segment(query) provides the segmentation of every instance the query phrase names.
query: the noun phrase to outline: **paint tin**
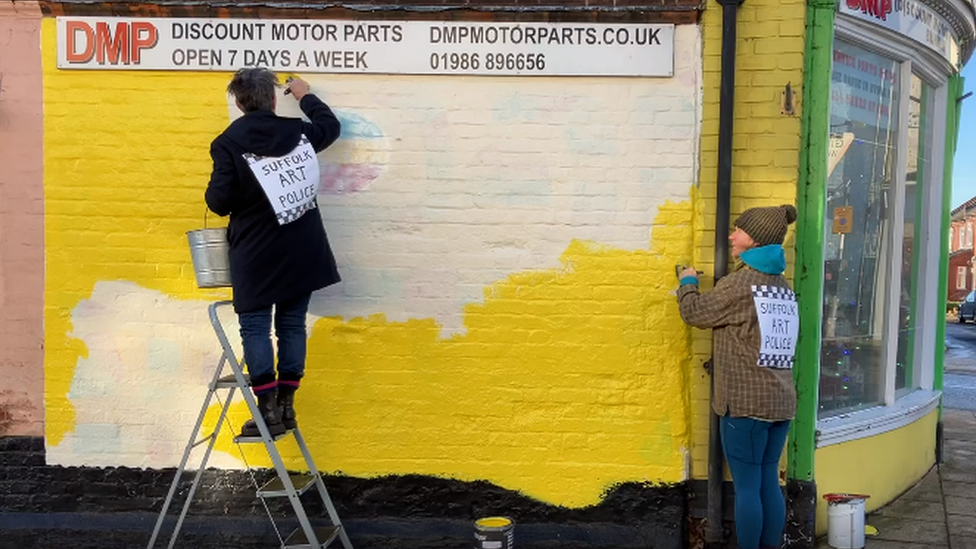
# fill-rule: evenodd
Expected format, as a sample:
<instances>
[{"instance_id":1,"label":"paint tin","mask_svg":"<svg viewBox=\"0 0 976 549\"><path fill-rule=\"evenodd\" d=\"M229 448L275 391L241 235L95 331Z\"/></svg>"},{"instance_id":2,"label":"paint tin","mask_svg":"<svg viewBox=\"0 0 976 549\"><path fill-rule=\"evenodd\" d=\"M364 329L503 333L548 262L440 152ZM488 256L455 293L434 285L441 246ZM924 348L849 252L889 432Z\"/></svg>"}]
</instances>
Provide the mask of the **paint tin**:
<instances>
[{"instance_id":1,"label":"paint tin","mask_svg":"<svg viewBox=\"0 0 976 549\"><path fill-rule=\"evenodd\" d=\"M226 228L206 228L188 232L187 236L198 287L204 288L231 287L229 263L229 245L227 241Z\"/></svg>"},{"instance_id":2,"label":"paint tin","mask_svg":"<svg viewBox=\"0 0 976 549\"><path fill-rule=\"evenodd\" d=\"M514 546L514 520L506 517L486 517L475 521L475 549L512 549Z\"/></svg>"},{"instance_id":3,"label":"paint tin","mask_svg":"<svg viewBox=\"0 0 976 549\"><path fill-rule=\"evenodd\" d=\"M838 549L861 549L865 547L865 499L870 496L854 494L827 494L823 496L828 502L828 546Z\"/></svg>"}]
</instances>

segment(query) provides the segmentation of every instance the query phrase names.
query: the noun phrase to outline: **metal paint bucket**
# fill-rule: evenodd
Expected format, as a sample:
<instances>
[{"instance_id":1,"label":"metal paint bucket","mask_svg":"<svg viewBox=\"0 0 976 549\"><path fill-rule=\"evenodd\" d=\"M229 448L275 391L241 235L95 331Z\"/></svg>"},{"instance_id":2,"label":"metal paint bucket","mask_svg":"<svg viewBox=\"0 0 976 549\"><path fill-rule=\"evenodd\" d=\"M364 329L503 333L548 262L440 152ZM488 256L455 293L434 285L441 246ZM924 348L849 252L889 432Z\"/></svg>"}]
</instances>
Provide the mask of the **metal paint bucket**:
<instances>
[{"instance_id":1,"label":"metal paint bucket","mask_svg":"<svg viewBox=\"0 0 976 549\"><path fill-rule=\"evenodd\" d=\"M204 288L231 287L229 261L229 245L227 241L226 228L206 228L188 232L187 236L198 287Z\"/></svg>"},{"instance_id":2,"label":"metal paint bucket","mask_svg":"<svg viewBox=\"0 0 976 549\"><path fill-rule=\"evenodd\" d=\"M486 517L475 521L475 528L476 530L474 535L476 542L475 549L512 549L514 546L514 528L515 524L512 519L505 517Z\"/></svg>"},{"instance_id":3,"label":"metal paint bucket","mask_svg":"<svg viewBox=\"0 0 976 549\"><path fill-rule=\"evenodd\" d=\"M823 497L828 501L828 545L837 549L861 549L865 547L865 500L868 496L853 494L828 494Z\"/></svg>"}]
</instances>

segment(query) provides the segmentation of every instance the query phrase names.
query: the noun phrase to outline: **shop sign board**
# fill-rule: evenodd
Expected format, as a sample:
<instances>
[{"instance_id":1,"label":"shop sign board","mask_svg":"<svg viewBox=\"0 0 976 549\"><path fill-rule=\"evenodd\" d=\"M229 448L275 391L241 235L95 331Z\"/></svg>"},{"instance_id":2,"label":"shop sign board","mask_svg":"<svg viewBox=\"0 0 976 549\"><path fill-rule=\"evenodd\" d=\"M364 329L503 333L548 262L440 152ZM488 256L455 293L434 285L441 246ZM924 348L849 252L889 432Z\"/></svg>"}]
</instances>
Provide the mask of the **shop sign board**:
<instances>
[{"instance_id":1,"label":"shop sign board","mask_svg":"<svg viewBox=\"0 0 976 549\"><path fill-rule=\"evenodd\" d=\"M948 21L931 7L918 0L840 0L839 9L841 13L884 27L908 38L936 52L948 61L953 67L960 68L960 53L959 42L952 32L951 26Z\"/></svg>"},{"instance_id":2,"label":"shop sign board","mask_svg":"<svg viewBox=\"0 0 976 549\"><path fill-rule=\"evenodd\" d=\"M671 77L674 69L674 24L517 23L493 22L304 20L86 17L57 17L57 67L63 69L231 71L244 67L264 67L281 72L554 76L622 76Z\"/></svg>"}]
</instances>

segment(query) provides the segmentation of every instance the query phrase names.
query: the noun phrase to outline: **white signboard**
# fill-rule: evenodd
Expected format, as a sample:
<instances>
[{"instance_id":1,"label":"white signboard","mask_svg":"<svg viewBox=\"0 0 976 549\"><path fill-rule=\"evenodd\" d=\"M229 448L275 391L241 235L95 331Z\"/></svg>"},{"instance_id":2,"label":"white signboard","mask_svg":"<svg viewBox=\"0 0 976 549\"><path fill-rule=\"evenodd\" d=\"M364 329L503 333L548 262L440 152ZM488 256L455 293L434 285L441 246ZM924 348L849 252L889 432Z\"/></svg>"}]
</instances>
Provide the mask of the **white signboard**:
<instances>
[{"instance_id":1,"label":"white signboard","mask_svg":"<svg viewBox=\"0 0 976 549\"><path fill-rule=\"evenodd\" d=\"M949 22L929 6L918 0L840 0L840 12L884 27L903 35L933 50L949 61L955 67L959 67L960 59L958 39L953 35Z\"/></svg>"},{"instance_id":2,"label":"white signboard","mask_svg":"<svg viewBox=\"0 0 976 549\"><path fill-rule=\"evenodd\" d=\"M508 23L405 21L280 20L160 18L57 17L57 67L64 69L230 71L245 67L262 67L285 72L562 76L673 76L674 25L666 24Z\"/></svg>"},{"instance_id":3,"label":"white signboard","mask_svg":"<svg viewBox=\"0 0 976 549\"><path fill-rule=\"evenodd\" d=\"M294 150L281 157L263 157L245 152L244 157L272 206L280 225L288 224L300 218L308 211L317 207L316 198L320 180L320 170L315 151L306 136L302 135L299 143Z\"/></svg>"},{"instance_id":4,"label":"white signboard","mask_svg":"<svg viewBox=\"0 0 976 549\"><path fill-rule=\"evenodd\" d=\"M751 287L760 329L760 352L758 365L762 367L789 369L793 367L795 350L798 334L799 322L797 302L794 291L785 288L761 285Z\"/></svg>"}]
</instances>

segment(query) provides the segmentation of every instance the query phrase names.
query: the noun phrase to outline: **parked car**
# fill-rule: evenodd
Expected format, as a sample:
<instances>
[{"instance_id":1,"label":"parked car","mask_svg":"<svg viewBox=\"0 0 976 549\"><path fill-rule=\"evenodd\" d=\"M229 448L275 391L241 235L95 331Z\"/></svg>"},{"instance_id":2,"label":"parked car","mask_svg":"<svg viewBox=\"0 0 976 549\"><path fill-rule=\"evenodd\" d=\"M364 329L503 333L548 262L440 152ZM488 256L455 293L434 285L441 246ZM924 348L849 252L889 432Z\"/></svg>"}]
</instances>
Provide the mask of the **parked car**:
<instances>
[{"instance_id":1,"label":"parked car","mask_svg":"<svg viewBox=\"0 0 976 549\"><path fill-rule=\"evenodd\" d=\"M976 291L974 291L969 293L965 299L960 305L958 311L958 323L964 323L967 321L976 321Z\"/></svg>"}]
</instances>

